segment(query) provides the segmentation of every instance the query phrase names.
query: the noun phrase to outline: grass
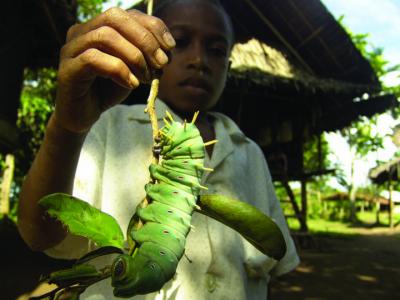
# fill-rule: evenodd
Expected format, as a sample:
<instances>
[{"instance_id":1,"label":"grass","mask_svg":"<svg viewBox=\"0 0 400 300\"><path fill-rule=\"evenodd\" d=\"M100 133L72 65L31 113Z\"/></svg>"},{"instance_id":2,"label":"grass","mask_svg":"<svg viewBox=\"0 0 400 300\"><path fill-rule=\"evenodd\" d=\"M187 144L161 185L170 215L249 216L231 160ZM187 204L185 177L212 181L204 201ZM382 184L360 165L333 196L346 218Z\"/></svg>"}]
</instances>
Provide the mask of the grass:
<instances>
[{"instance_id":1,"label":"grass","mask_svg":"<svg viewBox=\"0 0 400 300\"><path fill-rule=\"evenodd\" d=\"M332 220L320 218L321 219L312 218L308 218L307 223L310 232L314 234L320 235L341 236L349 236L349 237L358 235L359 233L357 229L360 228L385 227L389 227L389 219L387 213L380 213L380 221L378 225L376 222L376 216L375 212L367 212L358 213L357 216L358 221L354 223L342 220ZM296 219L288 219L289 228L292 230L299 230L299 224ZM394 224L400 223L400 214L394 215Z\"/></svg>"},{"instance_id":2,"label":"grass","mask_svg":"<svg viewBox=\"0 0 400 300\"><path fill-rule=\"evenodd\" d=\"M329 235L338 236L336 235L353 236L358 234L353 227L351 223L340 221L320 219L307 219L307 223L310 233L321 235ZM294 231L299 229L299 225L297 220L288 220L289 228Z\"/></svg>"}]
</instances>

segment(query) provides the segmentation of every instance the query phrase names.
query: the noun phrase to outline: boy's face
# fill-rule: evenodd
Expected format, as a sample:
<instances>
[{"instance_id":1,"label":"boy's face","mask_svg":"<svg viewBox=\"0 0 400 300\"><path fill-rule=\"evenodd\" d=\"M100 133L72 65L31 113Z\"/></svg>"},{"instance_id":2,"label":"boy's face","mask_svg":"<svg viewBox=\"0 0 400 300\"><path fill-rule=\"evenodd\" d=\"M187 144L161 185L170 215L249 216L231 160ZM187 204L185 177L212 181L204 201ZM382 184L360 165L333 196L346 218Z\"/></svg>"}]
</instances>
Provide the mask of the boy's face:
<instances>
[{"instance_id":1,"label":"boy's face","mask_svg":"<svg viewBox=\"0 0 400 300\"><path fill-rule=\"evenodd\" d=\"M184 116L190 115L197 110L203 111L209 109L216 104L223 91L229 64L229 57L232 44L232 34L224 13L216 7L211 4L194 2L179 2L167 7L163 15L163 19L174 37L176 42L176 47L172 50L169 64L164 67L160 80L159 97L178 113Z\"/></svg>"}]
</instances>

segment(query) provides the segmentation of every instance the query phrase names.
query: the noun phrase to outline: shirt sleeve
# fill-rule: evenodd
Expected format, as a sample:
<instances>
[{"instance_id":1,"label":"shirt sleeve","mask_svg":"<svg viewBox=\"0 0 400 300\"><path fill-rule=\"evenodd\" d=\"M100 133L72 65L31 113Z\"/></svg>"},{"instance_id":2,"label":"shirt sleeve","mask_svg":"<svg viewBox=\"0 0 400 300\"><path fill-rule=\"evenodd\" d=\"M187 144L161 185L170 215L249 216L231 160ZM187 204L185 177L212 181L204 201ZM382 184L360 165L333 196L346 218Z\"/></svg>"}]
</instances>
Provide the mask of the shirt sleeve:
<instances>
[{"instance_id":1,"label":"shirt sleeve","mask_svg":"<svg viewBox=\"0 0 400 300\"><path fill-rule=\"evenodd\" d=\"M82 200L93 206L101 207L101 186L102 174L104 166L105 146L105 122L98 122L93 127L86 138L80 154L74 181L73 196ZM64 240L54 247L43 251L49 256L62 259L77 259L93 249L93 244L86 238L68 233Z\"/></svg>"},{"instance_id":2,"label":"shirt sleeve","mask_svg":"<svg viewBox=\"0 0 400 300\"><path fill-rule=\"evenodd\" d=\"M279 276L292 270L298 265L300 261L285 218L280 205L279 201L276 196L275 190L267 163L261 150L256 144L251 143L250 156L253 161L248 164L251 168L251 173L254 174L254 199L252 204L274 220L279 227L285 240L287 249L283 258L279 262L263 254L249 243L245 240L245 267L247 272L250 277L264 277L269 278L270 275Z\"/></svg>"}]
</instances>

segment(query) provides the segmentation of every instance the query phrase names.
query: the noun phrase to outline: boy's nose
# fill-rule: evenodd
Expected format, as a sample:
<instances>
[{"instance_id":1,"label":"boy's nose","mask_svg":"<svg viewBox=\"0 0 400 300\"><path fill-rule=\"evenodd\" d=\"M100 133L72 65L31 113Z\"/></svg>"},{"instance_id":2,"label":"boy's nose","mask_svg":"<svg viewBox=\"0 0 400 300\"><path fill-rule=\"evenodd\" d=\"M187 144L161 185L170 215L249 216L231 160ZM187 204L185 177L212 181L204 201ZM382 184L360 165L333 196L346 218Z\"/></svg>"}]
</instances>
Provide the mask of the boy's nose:
<instances>
[{"instance_id":1,"label":"boy's nose","mask_svg":"<svg viewBox=\"0 0 400 300\"><path fill-rule=\"evenodd\" d=\"M194 44L189 50L187 62L187 66L190 67L198 69L204 69L208 68L208 60L207 53L203 46L204 45L196 44L198 45Z\"/></svg>"}]
</instances>

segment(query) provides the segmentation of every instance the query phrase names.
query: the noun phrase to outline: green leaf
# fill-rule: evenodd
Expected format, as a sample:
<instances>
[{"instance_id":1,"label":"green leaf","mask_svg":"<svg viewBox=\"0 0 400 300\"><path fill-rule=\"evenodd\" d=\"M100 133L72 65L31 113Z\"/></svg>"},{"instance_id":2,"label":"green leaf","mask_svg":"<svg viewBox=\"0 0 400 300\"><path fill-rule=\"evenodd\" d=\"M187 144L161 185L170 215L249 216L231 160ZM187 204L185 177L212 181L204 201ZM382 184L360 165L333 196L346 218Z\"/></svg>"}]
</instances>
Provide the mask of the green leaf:
<instances>
[{"instance_id":1,"label":"green leaf","mask_svg":"<svg viewBox=\"0 0 400 300\"><path fill-rule=\"evenodd\" d=\"M252 205L238 200L221 195L201 195L198 203L201 208L198 212L213 218L230 227L239 233L254 246L263 253L279 261L284 255L286 251L286 244L283 236L279 228L274 221Z\"/></svg>"},{"instance_id":2,"label":"green leaf","mask_svg":"<svg viewBox=\"0 0 400 300\"><path fill-rule=\"evenodd\" d=\"M83 201L68 194L57 193L46 196L39 201L39 205L46 209L49 215L56 218L66 225L71 233L76 235L83 236L95 242L99 247L112 246L117 247L122 249L124 244L124 239L122 231L116 220L111 216L95 208Z\"/></svg>"}]
</instances>

